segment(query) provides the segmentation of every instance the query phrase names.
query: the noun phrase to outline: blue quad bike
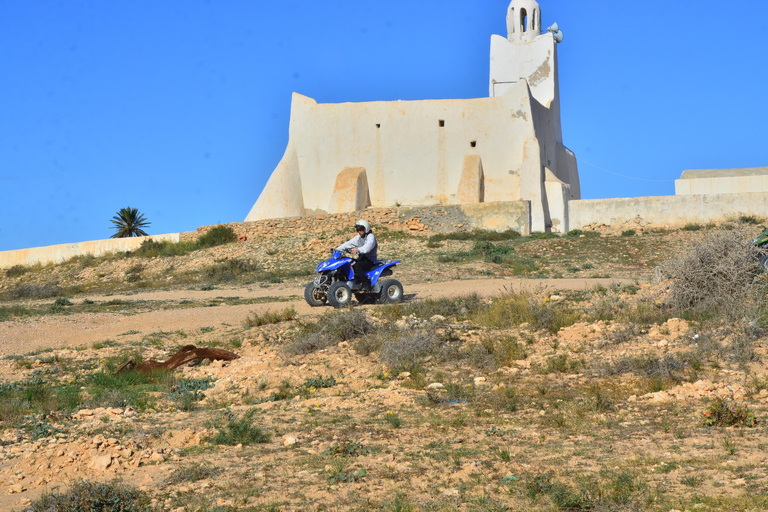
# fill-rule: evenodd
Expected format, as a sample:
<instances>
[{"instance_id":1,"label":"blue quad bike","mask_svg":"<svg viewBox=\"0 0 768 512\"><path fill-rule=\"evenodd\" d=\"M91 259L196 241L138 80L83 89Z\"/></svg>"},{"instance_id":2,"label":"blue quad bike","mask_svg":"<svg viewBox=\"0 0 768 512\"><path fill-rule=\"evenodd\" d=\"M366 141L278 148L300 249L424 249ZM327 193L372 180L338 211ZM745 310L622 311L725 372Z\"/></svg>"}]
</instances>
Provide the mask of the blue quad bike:
<instances>
[{"instance_id":1,"label":"blue quad bike","mask_svg":"<svg viewBox=\"0 0 768 512\"><path fill-rule=\"evenodd\" d=\"M401 283L394 279L382 279L393 274L392 270L401 260L377 261L373 269L365 274L365 278L356 281L352 264L355 260L341 252L333 251L331 257L318 265L316 269L318 274L313 282L308 283L305 289L304 296L307 303L314 307L322 306L327 303L336 308L340 308L349 305L353 294L358 303L392 303L401 302L403 295L403 288Z\"/></svg>"}]
</instances>

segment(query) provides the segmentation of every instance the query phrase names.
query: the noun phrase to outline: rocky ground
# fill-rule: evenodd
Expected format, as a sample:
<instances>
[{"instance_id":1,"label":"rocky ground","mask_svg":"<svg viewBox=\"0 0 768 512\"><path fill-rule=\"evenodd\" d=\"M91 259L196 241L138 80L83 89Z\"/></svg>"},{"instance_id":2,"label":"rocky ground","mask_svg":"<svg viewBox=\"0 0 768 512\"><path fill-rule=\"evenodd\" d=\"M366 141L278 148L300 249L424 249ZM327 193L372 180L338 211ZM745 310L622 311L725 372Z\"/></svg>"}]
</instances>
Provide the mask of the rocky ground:
<instances>
[{"instance_id":1,"label":"rocky ground","mask_svg":"<svg viewBox=\"0 0 768 512\"><path fill-rule=\"evenodd\" d=\"M666 306L669 283L656 281L654 268L709 230L692 229L672 232L578 234L566 237L501 240L438 240L397 232L381 232L382 256L404 259L395 274L405 285L407 302L400 305L362 305L340 312L309 308L301 299L302 286L326 250L347 237L347 233L249 240L172 257L80 259L60 265L0 273L0 510L20 510L36 504L44 493L65 492L77 479L132 485L158 510L762 510L767 508L768 472L766 344L762 329L744 331L725 323L682 315ZM127 358L164 360L186 344L224 348L240 356L235 361L204 361L163 374L113 374ZM756 227L735 224L747 237Z\"/></svg>"}]
</instances>

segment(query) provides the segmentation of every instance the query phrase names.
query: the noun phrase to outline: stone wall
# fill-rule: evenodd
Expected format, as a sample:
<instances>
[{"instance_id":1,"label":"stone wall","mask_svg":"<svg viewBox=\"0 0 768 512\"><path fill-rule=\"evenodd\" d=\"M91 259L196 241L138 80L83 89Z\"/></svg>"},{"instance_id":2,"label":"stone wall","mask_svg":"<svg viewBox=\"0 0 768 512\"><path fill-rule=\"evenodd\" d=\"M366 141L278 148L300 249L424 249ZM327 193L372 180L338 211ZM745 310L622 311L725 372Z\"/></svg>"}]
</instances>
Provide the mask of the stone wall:
<instances>
[{"instance_id":1,"label":"stone wall","mask_svg":"<svg viewBox=\"0 0 768 512\"><path fill-rule=\"evenodd\" d=\"M0 269L9 268L15 265L27 266L37 264L60 263L73 257L87 255L100 256L108 253L125 252L137 249L145 240L150 239L157 241L166 241L177 242L181 239L179 233L155 235L147 237L140 237L109 239L65 244L6 251L0 251Z\"/></svg>"},{"instance_id":2,"label":"stone wall","mask_svg":"<svg viewBox=\"0 0 768 512\"><path fill-rule=\"evenodd\" d=\"M244 236L250 239L257 237L280 236L292 233L299 234L308 234L331 230L352 231L356 220L363 218L369 221L374 229L405 230L418 233L445 232L478 229L487 229L499 231L514 229L523 234L529 234L530 203L526 201L514 201L463 205L444 205L419 207L371 208L356 212L264 220L249 222L228 223L239 237ZM181 241L192 241L209 230L211 226L203 226L194 231L181 234Z\"/></svg>"},{"instance_id":3,"label":"stone wall","mask_svg":"<svg viewBox=\"0 0 768 512\"><path fill-rule=\"evenodd\" d=\"M568 202L570 229L580 229L604 226L626 229L641 227L680 227L690 223L705 223L719 221L743 215L752 215L760 217L768 217L768 193L745 193L739 194L686 195L578 200Z\"/></svg>"}]
</instances>

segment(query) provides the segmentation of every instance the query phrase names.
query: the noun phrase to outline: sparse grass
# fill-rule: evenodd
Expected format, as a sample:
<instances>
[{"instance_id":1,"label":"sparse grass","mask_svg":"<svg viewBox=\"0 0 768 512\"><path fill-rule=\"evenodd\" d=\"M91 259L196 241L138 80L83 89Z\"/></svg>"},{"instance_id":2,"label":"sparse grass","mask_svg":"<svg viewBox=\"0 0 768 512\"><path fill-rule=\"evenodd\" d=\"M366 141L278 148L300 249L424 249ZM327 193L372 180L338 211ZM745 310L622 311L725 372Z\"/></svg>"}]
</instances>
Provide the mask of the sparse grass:
<instances>
[{"instance_id":1,"label":"sparse grass","mask_svg":"<svg viewBox=\"0 0 768 512\"><path fill-rule=\"evenodd\" d=\"M476 294L450 298L440 298L436 299L428 298L424 300L388 305L379 308L377 312L378 316L392 320L398 319L403 316L413 315L419 318L428 319L437 314L448 319L465 320L482 309L483 305L480 296Z\"/></svg>"},{"instance_id":2,"label":"sparse grass","mask_svg":"<svg viewBox=\"0 0 768 512\"><path fill-rule=\"evenodd\" d=\"M175 377L173 373L161 371L147 373L128 371L117 374L114 373L115 365L110 361L105 370L89 375L84 379L83 384L89 396L85 405L92 408L97 407L120 407L133 406L140 410L144 410L154 402L153 393L171 389L175 383Z\"/></svg>"},{"instance_id":3,"label":"sparse grass","mask_svg":"<svg viewBox=\"0 0 768 512\"><path fill-rule=\"evenodd\" d=\"M406 331L402 332L397 332L393 338L383 344L379 354L381 361L389 367L393 373L398 373L404 371L412 371L417 368L424 358L434 354L440 345L440 341L432 333L425 331Z\"/></svg>"},{"instance_id":4,"label":"sparse grass","mask_svg":"<svg viewBox=\"0 0 768 512\"><path fill-rule=\"evenodd\" d=\"M189 464L181 465L174 469L167 479L167 484L177 484L187 482L196 482L205 479L213 478L224 472L223 468L217 467L209 463L201 463L195 462Z\"/></svg>"},{"instance_id":5,"label":"sparse grass","mask_svg":"<svg viewBox=\"0 0 768 512\"><path fill-rule=\"evenodd\" d=\"M248 328L259 327L265 325L274 324L292 320L296 318L297 314L296 310L292 306L279 311L273 311L269 310L265 312L261 313L254 312L249 315L244 322L244 326Z\"/></svg>"},{"instance_id":6,"label":"sparse grass","mask_svg":"<svg viewBox=\"0 0 768 512\"><path fill-rule=\"evenodd\" d=\"M428 242L434 244L446 240L479 241L494 241L513 240L521 237L518 231L508 230L501 232L479 229L468 231L460 231L448 233L441 233L433 235L428 238Z\"/></svg>"},{"instance_id":7,"label":"sparse grass","mask_svg":"<svg viewBox=\"0 0 768 512\"><path fill-rule=\"evenodd\" d=\"M21 317L30 316L37 314L39 314L36 310L27 308L27 307L16 305L10 306L0 306L0 321L5 321L10 320Z\"/></svg>"}]
</instances>

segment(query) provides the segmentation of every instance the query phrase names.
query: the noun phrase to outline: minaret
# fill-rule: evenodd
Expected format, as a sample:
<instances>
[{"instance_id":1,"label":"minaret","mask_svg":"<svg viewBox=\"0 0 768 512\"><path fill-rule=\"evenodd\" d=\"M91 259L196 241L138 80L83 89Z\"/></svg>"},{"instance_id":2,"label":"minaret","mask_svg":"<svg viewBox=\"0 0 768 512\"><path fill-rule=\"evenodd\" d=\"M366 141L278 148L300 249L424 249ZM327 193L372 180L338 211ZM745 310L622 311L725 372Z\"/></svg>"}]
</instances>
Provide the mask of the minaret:
<instances>
[{"instance_id":1,"label":"minaret","mask_svg":"<svg viewBox=\"0 0 768 512\"><path fill-rule=\"evenodd\" d=\"M538 3L534 0L512 0L507 11L507 37L493 35L491 42L490 85L489 96L501 96L516 82L522 78L526 79L534 97L540 104L550 109L558 100L556 43L553 35L549 32L541 33L541 11Z\"/></svg>"},{"instance_id":2,"label":"minaret","mask_svg":"<svg viewBox=\"0 0 768 512\"><path fill-rule=\"evenodd\" d=\"M541 32L541 13L539 5L535 0L513 0L508 8L507 19L508 40L512 42L532 42Z\"/></svg>"}]
</instances>

